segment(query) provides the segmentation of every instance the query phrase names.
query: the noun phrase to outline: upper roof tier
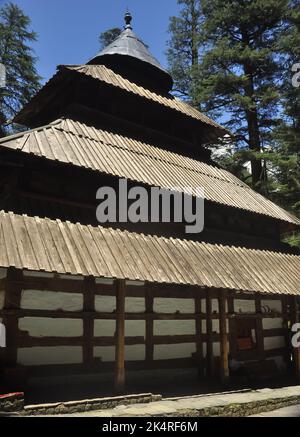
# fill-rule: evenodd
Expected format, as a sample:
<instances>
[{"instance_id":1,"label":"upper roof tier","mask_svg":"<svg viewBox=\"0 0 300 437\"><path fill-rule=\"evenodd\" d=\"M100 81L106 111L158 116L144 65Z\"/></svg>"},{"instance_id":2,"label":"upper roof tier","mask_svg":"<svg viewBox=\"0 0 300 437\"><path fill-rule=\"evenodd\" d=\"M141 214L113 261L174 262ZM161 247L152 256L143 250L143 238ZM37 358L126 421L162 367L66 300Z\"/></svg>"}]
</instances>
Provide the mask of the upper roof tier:
<instances>
[{"instance_id":1,"label":"upper roof tier","mask_svg":"<svg viewBox=\"0 0 300 437\"><path fill-rule=\"evenodd\" d=\"M216 143L227 134L227 130L185 102L178 100L170 91L172 84L172 78L149 52L147 47L133 32L131 26L131 15L126 13L126 28L116 40L87 63L83 65L59 66L58 71L24 107L14 118L12 122L33 128L50 123L58 118L70 116L79 105L91 111L89 115L85 112L83 121L90 121L91 113L97 112L97 117L105 124L120 126L123 122L127 122L127 131L134 123L134 135L138 134L144 136L146 129L171 137L173 146L180 142L184 141L185 147L197 149L197 153L208 155L202 146L209 143Z\"/></svg>"},{"instance_id":2,"label":"upper roof tier","mask_svg":"<svg viewBox=\"0 0 300 437\"><path fill-rule=\"evenodd\" d=\"M110 44L89 61L88 64L105 65L123 76L133 81L150 89L157 90L161 92L167 93L172 89L173 81L171 76L160 64L156 58L149 52L148 47L133 31L131 25L132 17L128 11L125 16L125 30Z\"/></svg>"}]
</instances>

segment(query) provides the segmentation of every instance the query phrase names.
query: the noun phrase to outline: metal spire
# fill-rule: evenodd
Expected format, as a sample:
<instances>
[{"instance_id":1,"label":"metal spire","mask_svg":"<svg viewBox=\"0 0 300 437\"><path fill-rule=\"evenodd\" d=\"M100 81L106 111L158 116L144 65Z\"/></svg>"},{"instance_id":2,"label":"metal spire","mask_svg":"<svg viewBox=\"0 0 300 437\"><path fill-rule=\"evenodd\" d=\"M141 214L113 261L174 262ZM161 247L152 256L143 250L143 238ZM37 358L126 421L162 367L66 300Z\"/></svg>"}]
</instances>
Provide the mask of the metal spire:
<instances>
[{"instance_id":1,"label":"metal spire","mask_svg":"<svg viewBox=\"0 0 300 437\"><path fill-rule=\"evenodd\" d=\"M124 19L125 19L125 29L131 29L132 31L131 20L132 22L132 17L131 13L130 13L127 8L127 11L126 11Z\"/></svg>"}]
</instances>

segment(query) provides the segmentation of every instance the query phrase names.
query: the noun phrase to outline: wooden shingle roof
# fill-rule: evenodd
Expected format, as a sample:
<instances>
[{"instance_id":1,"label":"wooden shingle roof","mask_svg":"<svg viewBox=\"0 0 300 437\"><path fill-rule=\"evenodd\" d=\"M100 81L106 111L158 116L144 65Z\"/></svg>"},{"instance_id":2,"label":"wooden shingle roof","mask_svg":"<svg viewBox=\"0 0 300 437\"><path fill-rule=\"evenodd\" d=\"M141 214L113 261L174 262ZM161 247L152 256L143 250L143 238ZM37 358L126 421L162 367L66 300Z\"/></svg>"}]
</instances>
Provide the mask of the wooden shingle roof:
<instances>
[{"instance_id":1,"label":"wooden shingle roof","mask_svg":"<svg viewBox=\"0 0 300 437\"><path fill-rule=\"evenodd\" d=\"M157 104L157 113L162 108L172 110L180 114L197 122L204 127L203 135L207 141L215 141L229 133L226 129L193 107L170 94L161 95L155 92L134 83L120 75L104 65L89 65L85 64L73 66L63 65L58 66L58 71L16 116L13 122L27 125L26 118L34 114L38 113L43 105L47 105L48 98L53 94L59 83L72 74L82 78L82 77L94 79L98 84L102 84L113 87L143 99L148 103L152 103Z\"/></svg>"},{"instance_id":2,"label":"wooden shingle roof","mask_svg":"<svg viewBox=\"0 0 300 437\"><path fill-rule=\"evenodd\" d=\"M80 224L7 213L0 211L0 267L13 267L34 271L57 272L55 273L146 281L157 283L194 285L202 287L230 289L231 290L300 295L300 256L274 252L219 245L146 235L100 227L84 226Z\"/></svg>"},{"instance_id":3,"label":"wooden shingle roof","mask_svg":"<svg viewBox=\"0 0 300 437\"><path fill-rule=\"evenodd\" d=\"M76 72L82 75L86 75L95 79L120 88L130 93L132 93L179 112L187 116L195 119L215 128L219 131L220 137L228 133L226 129L196 109L171 95L167 96L163 96L156 93L134 83L125 78L103 65L80 65L78 66L61 66L61 68Z\"/></svg>"},{"instance_id":4,"label":"wooden shingle roof","mask_svg":"<svg viewBox=\"0 0 300 437\"><path fill-rule=\"evenodd\" d=\"M0 148L8 148L52 160L85 168L141 183L166 188L173 188L177 190L190 192L189 188L203 187L205 199L209 201L263 215L286 222L300 225L299 219L256 192L233 175L226 171L199 161L130 138L92 127L71 119L61 119L49 125L17 135L0 139Z\"/></svg>"}]
</instances>

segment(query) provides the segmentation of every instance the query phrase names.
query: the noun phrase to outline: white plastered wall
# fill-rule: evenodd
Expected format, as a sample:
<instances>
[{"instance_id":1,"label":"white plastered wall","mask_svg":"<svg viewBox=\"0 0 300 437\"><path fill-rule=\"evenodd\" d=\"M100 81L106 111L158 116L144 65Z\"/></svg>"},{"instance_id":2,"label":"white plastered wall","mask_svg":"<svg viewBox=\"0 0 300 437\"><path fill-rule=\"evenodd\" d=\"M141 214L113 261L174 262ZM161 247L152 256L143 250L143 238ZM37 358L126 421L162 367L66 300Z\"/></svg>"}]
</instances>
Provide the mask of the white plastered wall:
<instances>
[{"instance_id":1,"label":"white plastered wall","mask_svg":"<svg viewBox=\"0 0 300 437\"><path fill-rule=\"evenodd\" d=\"M176 313L176 312L192 314L195 312L195 303L194 299L182 298L155 298L153 304L153 309L155 313Z\"/></svg>"},{"instance_id":2,"label":"white plastered wall","mask_svg":"<svg viewBox=\"0 0 300 437\"><path fill-rule=\"evenodd\" d=\"M25 365L30 365L34 366L41 365L69 364L82 363L82 348L79 346L56 346L54 347L39 347L23 348L19 348L17 354L17 360L18 364Z\"/></svg>"},{"instance_id":3,"label":"white plastered wall","mask_svg":"<svg viewBox=\"0 0 300 437\"><path fill-rule=\"evenodd\" d=\"M263 317L262 322L263 330L278 329L283 328L284 324L284 321L282 317L278 317L276 313L282 313L282 301L279 299L262 299L261 304L263 313L275 313L275 317ZM286 345L286 341L284 336L279 335L270 337L266 336L264 338L264 348L267 352L276 349L284 348ZM283 370L286 366L286 364L283 357L277 356L269 359L274 359L279 370Z\"/></svg>"},{"instance_id":4,"label":"white plastered wall","mask_svg":"<svg viewBox=\"0 0 300 437\"><path fill-rule=\"evenodd\" d=\"M116 300L115 296L97 295L95 297L95 311L98 312L106 312L111 313L115 311L116 311Z\"/></svg>"},{"instance_id":5,"label":"white plastered wall","mask_svg":"<svg viewBox=\"0 0 300 437\"><path fill-rule=\"evenodd\" d=\"M19 318L19 329L22 331L26 331L30 337L40 338L47 337L81 337L83 334L83 321L80 319L54 318L30 317Z\"/></svg>"},{"instance_id":6,"label":"white plastered wall","mask_svg":"<svg viewBox=\"0 0 300 437\"><path fill-rule=\"evenodd\" d=\"M283 327L283 319L280 317L276 317L274 318L263 318L262 322L264 331L265 330L270 329L278 329Z\"/></svg>"},{"instance_id":7,"label":"white plastered wall","mask_svg":"<svg viewBox=\"0 0 300 437\"><path fill-rule=\"evenodd\" d=\"M83 308L83 295L80 293L70 293L54 291L40 290L32 290L28 289L22 291L21 296L21 309L33 309L50 310L57 311L55 310L70 311L81 311Z\"/></svg>"},{"instance_id":8,"label":"white plastered wall","mask_svg":"<svg viewBox=\"0 0 300 437\"><path fill-rule=\"evenodd\" d=\"M196 332L196 325L195 320L154 320L153 327L154 335L158 336L173 335L194 335Z\"/></svg>"},{"instance_id":9,"label":"white plastered wall","mask_svg":"<svg viewBox=\"0 0 300 437\"><path fill-rule=\"evenodd\" d=\"M94 323L94 336L97 337L112 337L115 335L116 327L116 321L114 320L107 320L101 319L99 320L95 320Z\"/></svg>"},{"instance_id":10,"label":"white plastered wall","mask_svg":"<svg viewBox=\"0 0 300 437\"><path fill-rule=\"evenodd\" d=\"M139 345L126 345L125 348L125 360L128 361L138 361L145 360L145 345L141 344L137 344Z\"/></svg>"},{"instance_id":11,"label":"white plastered wall","mask_svg":"<svg viewBox=\"0 0 300 437\"><path fill-rule=\"evenodd\" d=\"M27 289L22 291L20 305L22 309L33 310L65 311L74 312L83 310L83 293L69 293L57 291ZM51 337L81 337L83 334L83 323L82 319L78 319L68 318L66 314L66 318L34 317L26 317L20 318L18 324L21 331L27 332L29 336L34 338ZM18 364L35 366L40 365L69 364L73 364L82 363L82 346L42 346L36 347L18 348L17 355L17 360ZM26 272L25 270L24 275L28 277L44 278L52 278L53 274L49 273L33 272ZM81 281L83 278L78 276L74 277L61 275L61 279L67 280L69 279Z\"/></svg>"},{"instance_id":12,"label":"white plastered wall","mask_svg":"<svg viewBox=\"0 0 300 437\"><path fill-rule=\"evenodd\" d=\"M129 337L142 336L145 338L146 324L144 320L126 320L125 323L125 337Z\"/></svg>"},{"instance_id":13,"label":"white plastered wall","mask_svg":"<svg viewBox=\"0 0 300 437\"><path fill-rule=\"evenodd\" d=\"M196 325L195 320L154 320L153 325L153 335L156 336L192 335L196 335ZM154 298L153 305L153 309L155 313L170 313L193 314L195 311L195 303L194 299L188 298ZM154 359L157 360L166 359L185 358L190 357L192 353L196 351L196 343L178 343L180 344L154 345Z\"/></svg>"},{"instance_id":14,"label":"white plastered wall","mask_svg":"<svg viewBox=\"0 0 300 437\"><path fill-rule=\"evenodd\" d=\"M144 313L146 308L145 307L145 298L143 297L126 297L125 302L125 312L130 313Z\"/></svg>"},{"instance_id":15,"label":"white plastered wall","mask_svg":"<svg viewBox=\"0 0 300 437\"><path fill-rule=\"evenodd\" d=\"M272 300L268 299L264 300L261 300L261 303L262 311L266 310L264 311L269 312L267 311L276 312L282 313L282 304L281 300L277 299Z\"/></svg>"},{"instance_id":16,"label":"white plastered wall","mask_svg":"<svg viewBox=\"0 0 300 437\"><path fill-rule=\"evenodd\" d=\"M256 312L255 301L254 299L234 299L234 309L235 313L254 313Z\"/></svg>"}]
</instances>

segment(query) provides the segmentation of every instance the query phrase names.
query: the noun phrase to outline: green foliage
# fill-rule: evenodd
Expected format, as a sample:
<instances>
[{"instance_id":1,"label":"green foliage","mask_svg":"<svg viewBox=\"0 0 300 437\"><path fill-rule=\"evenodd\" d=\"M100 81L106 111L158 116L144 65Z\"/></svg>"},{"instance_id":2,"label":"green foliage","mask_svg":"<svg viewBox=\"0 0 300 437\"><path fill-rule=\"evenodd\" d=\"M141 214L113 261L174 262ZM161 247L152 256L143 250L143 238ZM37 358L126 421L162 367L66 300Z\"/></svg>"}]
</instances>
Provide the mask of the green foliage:
<instances>
[{"instance_id":1,"label":"green foliage","mask_svg":"<svg viewBox=\"0 0 300 437\"><path fill-rule=\"evenodd\" d=\"M285 242L289 244L293 247L296 247L300 248L300 233L294 233L291 235L287 236L284 240Z\"/></svg>"},{"instance_id":2,"label":"green foliage","mask_svg":"<svg viewBox=\"0 0 300 437\"><path fill-rule=\"evenodd\" d=\"M280 50L284 55L284 65L283 78L281 90L281 102L283 110L282 118L277 128L273 131L272 136L274 144L274 152L271 161L273 165L275 177L274 189L272 196L276 201L300 217L300 87L293 86L292 77L292 67L295 63L300 62L300 1L296 0L289 2L289 8L285 18L286 22L286 27L285 31L281 36L279 43Z\"/></svg>"},{"instance_id":3,"label":"green foliage","mask_svg":"<svg viewBox=\"0 0 300 437\"><path fill-rule=\"evenodd\" d=\"M300 143L300 135L297 137L293 131L293 128L284 123L274 134L274 138L276 138L278 145L275 150L275 152L270 155L269 160L272 166L273 172L273 189L271 195L273 199L287 209L300 216ZM295 139L298 143L297 149L295 149Z\"/></svg>"},{"instance_id":4,"label":"green foliage","mask_svg":"<svg viewBox=\"0 0 300 437\"><path fill-rule=\"evenodd\" d=\"M99 39L100 46L100 50L102 50L110 44L121 34L122 30L119 28L112 28L100 34Z\"/></svg>"},{"instance_id":5,"label":"green foliage","mask_svg":"<svg viewBox=\"0 0 300 437\"><path fill-rule=\"evenodd\" d=\"M170 17L170 37L168 54L170 70L173 76L178 94L194 104L224 125L234 134L237 143L224 147L224 138L219 144L211 145L214 160L259 191L300 217L300 87L292 86L293 65L300 62L300 0L202 0L197 2L190 0L177 1L182 7L179 17ZM295 234L290 241L294 245L299 244L300 236ZM194 18L190 11L196 4L198 13ZM192 57L192 47L196 48L197 57ZM251 162L251 176L245 165Z\"/></svg>"},{"instance_id":6,"label":"green foliage","mask_svg":"<svg viewBox=\"0 0 300 437\"><path fill-rule=\"evenodd\" d=\"M178 4L181 6L180 17L171 17L169 27L170 39L168 43L167 55L170 72L174 80L174 91L177 96L189 102L195 107L199 107L200 103L198 96L199 73L200 41L200 36L201 26L203 19L200 0L178 0Z\"/></svg>"},{"instance_id":7,"label":"green foliage","mask_svg":"<svg viewBox=\"0 0 300 437\"><path fill-rule=\"evenodd\" d=\"M28 44L36 39L36 34L29 30L30 20L22 11L18 6L8 2L0 11L0 62L6 66L6 86L0 90L0 136L4 136L8 131L5 122L11 119L31 98L38 90L40 86L40 80L35 67L36 59L33 55L32 50Z\"/></svg>"},{"instance_id":8,"label":"green foliage","mask_svg":"<svg viewBox=\"0 0 300 437\"><path fill-rule=\"evenodd\" d=\"M202 40L206 47L202 64L202 86L198 88L200 92L199 100L203 102L206 110L215 117L221 118L225 110L228 118L226 125L236 135L238 147L250 149L253 153L251 158L253 187L265 192L266 177L265 170L260 153L271 142L271 130L278 124L279 116L280 81L282 73L281 54L278 47L281 34L285 28L284 17L288 7L288 0L203 0L204 25L202 31Z\"/></svg>"}]
</instances>

